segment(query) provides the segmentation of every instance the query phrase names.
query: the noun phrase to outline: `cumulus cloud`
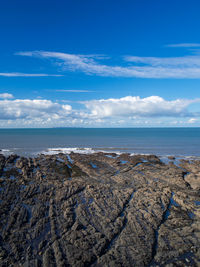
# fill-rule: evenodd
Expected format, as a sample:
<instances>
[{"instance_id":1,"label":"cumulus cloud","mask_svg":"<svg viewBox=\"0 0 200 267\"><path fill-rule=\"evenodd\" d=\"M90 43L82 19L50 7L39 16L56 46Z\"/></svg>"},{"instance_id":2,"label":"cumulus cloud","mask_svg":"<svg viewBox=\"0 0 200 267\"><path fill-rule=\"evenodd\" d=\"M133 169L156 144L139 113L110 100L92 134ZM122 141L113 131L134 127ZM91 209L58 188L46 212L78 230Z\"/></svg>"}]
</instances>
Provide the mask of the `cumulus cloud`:
<instances>
[{"instance_id":1,"label":"cumulus cloud","mask_svg":"<svg viewBox=\"0 0 200 267\"><path fill-rule=\"evenodd\" d=\"M22 73L16 72L12 72L10 73L0 73L0 76L7 77L46 77L50 76L59 77L64 75L52 74L36 73Z\"/></svg>"},{"instance_id":2,"label":"cumulus cloud","mask_svg":"<svg viewBox=\"0 0 200 267\"><path fill-rule=\"evenodd\" d=\"M92 127L96 126L111 127L128 126L161 125L168 125L172 124L172 119L176 119L178 125L181 120L189 125L197 123L200 114L198 112L194 113L190 112L188 107L193 103L200 102L200 99L189 100L187 99L166 100L158 96L152 96L144 98L140 98L139 96L125 96L127 97L85 101L81 102L82 106L77 109L73 109L71 105L59 103L51 100L33 99L5 99L0 100L0 127L43 127L66 126L79 126Z\"/></svg>"},{"instance_id":3,"label":"cumulus cloud","mask_svg":"<svg viewBox=\"0 0 200 267\"><path fill-rule=\"evenodd\" d=\"M13 97L13 95L8 93L0 93L0 99L12 99Z\"/></svg>"},{"instance_id":4,"label":"cumulus cloud","mask_svg":"<svg viewBox=\"0 0 200 267\"><path fill-rule=\"evenodd\" d=\"M189 105L196 102L200 102L200 99L191 100L183 99L179 99L168 101L158 96L152 96L144 98L140 98L139 96L128 96L123 98L115 99L108 99L94 100L83 102L90 111L93 116L100 118L107 117L120 116L124 117L128 116L151 117L161 117L165 116L168 117L172 117L189 116L190 114L187 109Z\"/></svg>"},{"instance_id":5,"label":"cumulus cloud","mask_svg":"<svg viewBox=\"0 0 200 267\"><path fill-rule=\"evenodd\" d=\"M188 123L193 124L199 120L196 118L190 118L188 121Z\"/></svg>"},{"instance_id":6,"label":"cumulus cloud","mask_svg":"<svg viewBox=\"0 0 200 267\"><path fill-rule=\"evenodd\" d=\"M39 100L21 99L17 99L15 100L1 100L0 103L0 120L11 120L22 119L31 120L35 118L38 118L44 120L50 119L55 118L53 119L58 119L62 118L66 116L70 113L72 109L70 105L63 105L56 103L53 102L49 100Z\"/></svg>"},{"instance_id":7,"label":"cumulus cloud","mask_svg":"<svg viewBox=\"0 0 200 267\"><path fill-rule=\"evenodd\" d=\"M90 75L94 75L116 77L126 77L149 78L200 78L200 56L196 55L192 56L163 58L159 57L147 57L127 56L123 58L128 64L128 66L114 66L106 64L98 61L106 58L89 55L79 55L56 52L38 51L33 51L31 52L20 52L16 55L35 57L50 59L54 60L60 66L62 66L63 71L80 71L86 74Z\"/></svg>"}]
</instances>

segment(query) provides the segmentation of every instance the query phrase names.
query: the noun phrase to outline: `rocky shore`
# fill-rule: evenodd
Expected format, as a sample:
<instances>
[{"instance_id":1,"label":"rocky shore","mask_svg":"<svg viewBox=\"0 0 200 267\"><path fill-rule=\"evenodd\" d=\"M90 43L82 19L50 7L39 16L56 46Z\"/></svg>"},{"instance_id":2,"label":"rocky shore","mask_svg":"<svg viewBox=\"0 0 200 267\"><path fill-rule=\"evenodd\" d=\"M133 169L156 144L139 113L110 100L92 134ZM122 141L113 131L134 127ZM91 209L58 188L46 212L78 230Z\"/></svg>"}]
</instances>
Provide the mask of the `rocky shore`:
<instances>
[{"instance_id":1,"label":"rocky shore","mask_svg":"<svg viewBox=\"0 0 200 267\"><path fill-rule=\"evenodd\" d=\"M6 157L0 154L0 266L22 266L26 267L45 266L136 266L200 266L200 160L181 160L177 163L176 158L170 157L168 164L163 163L159 158L153 155L142 155L132 156L127 154L98 153L87 155L71 153L70 155L61 154L53 155L41 155L35 158L26 158L13 155Z\"/></svg>"}]
</instances>

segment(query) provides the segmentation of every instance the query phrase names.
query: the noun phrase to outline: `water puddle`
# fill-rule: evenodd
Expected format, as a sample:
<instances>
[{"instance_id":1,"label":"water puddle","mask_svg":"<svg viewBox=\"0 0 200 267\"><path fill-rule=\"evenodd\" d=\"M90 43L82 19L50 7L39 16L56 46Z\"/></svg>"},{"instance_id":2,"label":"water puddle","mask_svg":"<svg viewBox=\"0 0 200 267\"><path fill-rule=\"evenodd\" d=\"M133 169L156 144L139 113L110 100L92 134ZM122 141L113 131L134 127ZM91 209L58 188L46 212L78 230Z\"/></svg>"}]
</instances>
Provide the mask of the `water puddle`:
<instances>
[{"instance_id":1,"label":"water puddle","mask_svg":"<svg viewBox=\"0 0 200 267\"><path fill-rule=\"evenodd\" d=\"M68 160L72 165L74 162L71 158L70 155L66 155Z\"/></svg>"},{"instance_id":2,"label":"water puddle","mask_svg":"<svg viewBox=\"0 0 200 267\"><path fill-rule=\"evenodd\" d=\"M58 157L57 156L57 161L61 162L62 163L66 162L62 159Z\"/></svg>"},{"instance_id":3,"label":"water puddle","mask_svg":"<svg viewBox=\"0 0 200 267\"><path fill-rule=\"evenodd\" d=\"M188 212L188 215L190 219L194 219L195 215L193 212Z\"/></svg>"},{"instance_id":4,"label":"water puddle","mask_svg":"<svg viewBox=\"0 0 200 267\"><path fill-rule=\"evenodd\" d=\"M120 163L123 165L129 162L125 160L120 160Z\"/></svg>"},{"instance_id":5,"label":"water puddle","mask_svg":"<svg viewBox=\"0 0 200 267\"><path fill-rule=\"evenodd\" d=\"M114 156L110 155L105 155L105 157L112 158L112 159L116 159L118 156L119 155Z\"/></svg>"},{"instance_id":6,"label":"water puddle","mask_svg":"<svg viewBox=\"0 0 200 267\"><path fill-rule=\"evenodd\" d=\"M12 175L8 178L13 181L17 180L18 179L14 176Z\"/></svg>"},{"instance_id":7,"label":"water puddle","mask_svg":"<svg viewBox=\"0 0 200 267\"><path fill-rule=\"evenodd\" d=\"M135 163L134 168L139 166L142 165L143 162L140 162L136 164Z\"/></svg>"},{"instance_id":8,"label":"water puddle","mask_svg":"<svg viewBox=\"0 0 200 267\"><path fill-rule=\"evenodd\" d=\"M92 168L97 169L98 168L97 165L96 165L91 162L90 161L90 166L91 164Z\"/></svg>"}]
</instances>

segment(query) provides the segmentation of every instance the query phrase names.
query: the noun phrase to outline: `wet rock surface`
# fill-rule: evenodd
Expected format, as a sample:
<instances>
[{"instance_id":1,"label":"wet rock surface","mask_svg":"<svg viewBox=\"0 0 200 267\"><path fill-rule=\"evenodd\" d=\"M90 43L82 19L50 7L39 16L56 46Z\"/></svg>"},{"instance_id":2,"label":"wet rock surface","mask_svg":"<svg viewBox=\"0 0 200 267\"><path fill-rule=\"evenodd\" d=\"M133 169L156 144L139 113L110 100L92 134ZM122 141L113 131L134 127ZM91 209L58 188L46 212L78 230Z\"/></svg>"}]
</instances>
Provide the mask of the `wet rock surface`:
<instances>
[{"instance_id":1,"label":"wet rock surface","mask_svg":"<svg viewBox=\"0 0 200 267\"><path fill-rule=\"evenodd\" d=\"M55 155L41 155L36 158L25 158L14 155L8 157L0 156L0 266L115 266L200 266L200 162L181 160L179 165L175 164L175 158L171 158L169 164L164 164L158 157L151 155L147 156L141 155L134 156L99 153L88 155L70 153L70 155L59 154Z\"/></svg>"}]
</instances>

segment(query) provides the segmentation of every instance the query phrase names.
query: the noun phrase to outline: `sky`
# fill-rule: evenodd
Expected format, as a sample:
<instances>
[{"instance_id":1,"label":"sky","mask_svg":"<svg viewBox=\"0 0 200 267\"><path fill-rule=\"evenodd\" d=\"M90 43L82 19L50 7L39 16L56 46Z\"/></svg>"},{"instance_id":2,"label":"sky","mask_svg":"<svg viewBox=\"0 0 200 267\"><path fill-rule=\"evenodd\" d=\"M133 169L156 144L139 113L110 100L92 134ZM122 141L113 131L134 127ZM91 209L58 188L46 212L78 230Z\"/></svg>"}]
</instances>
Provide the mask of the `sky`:
<instances>
[{"instance_id":1,"label":"sky","mask_svg":"<svg viewBox=\"0 0 200 267\"><path fill-rule=\"evenodd\" d=\"M200 0L84 0L28 0L1 1L0 10L0 128L61 127L200 127L200 19L199 15L200 7Z\"/></svg>"}]
</instances>

